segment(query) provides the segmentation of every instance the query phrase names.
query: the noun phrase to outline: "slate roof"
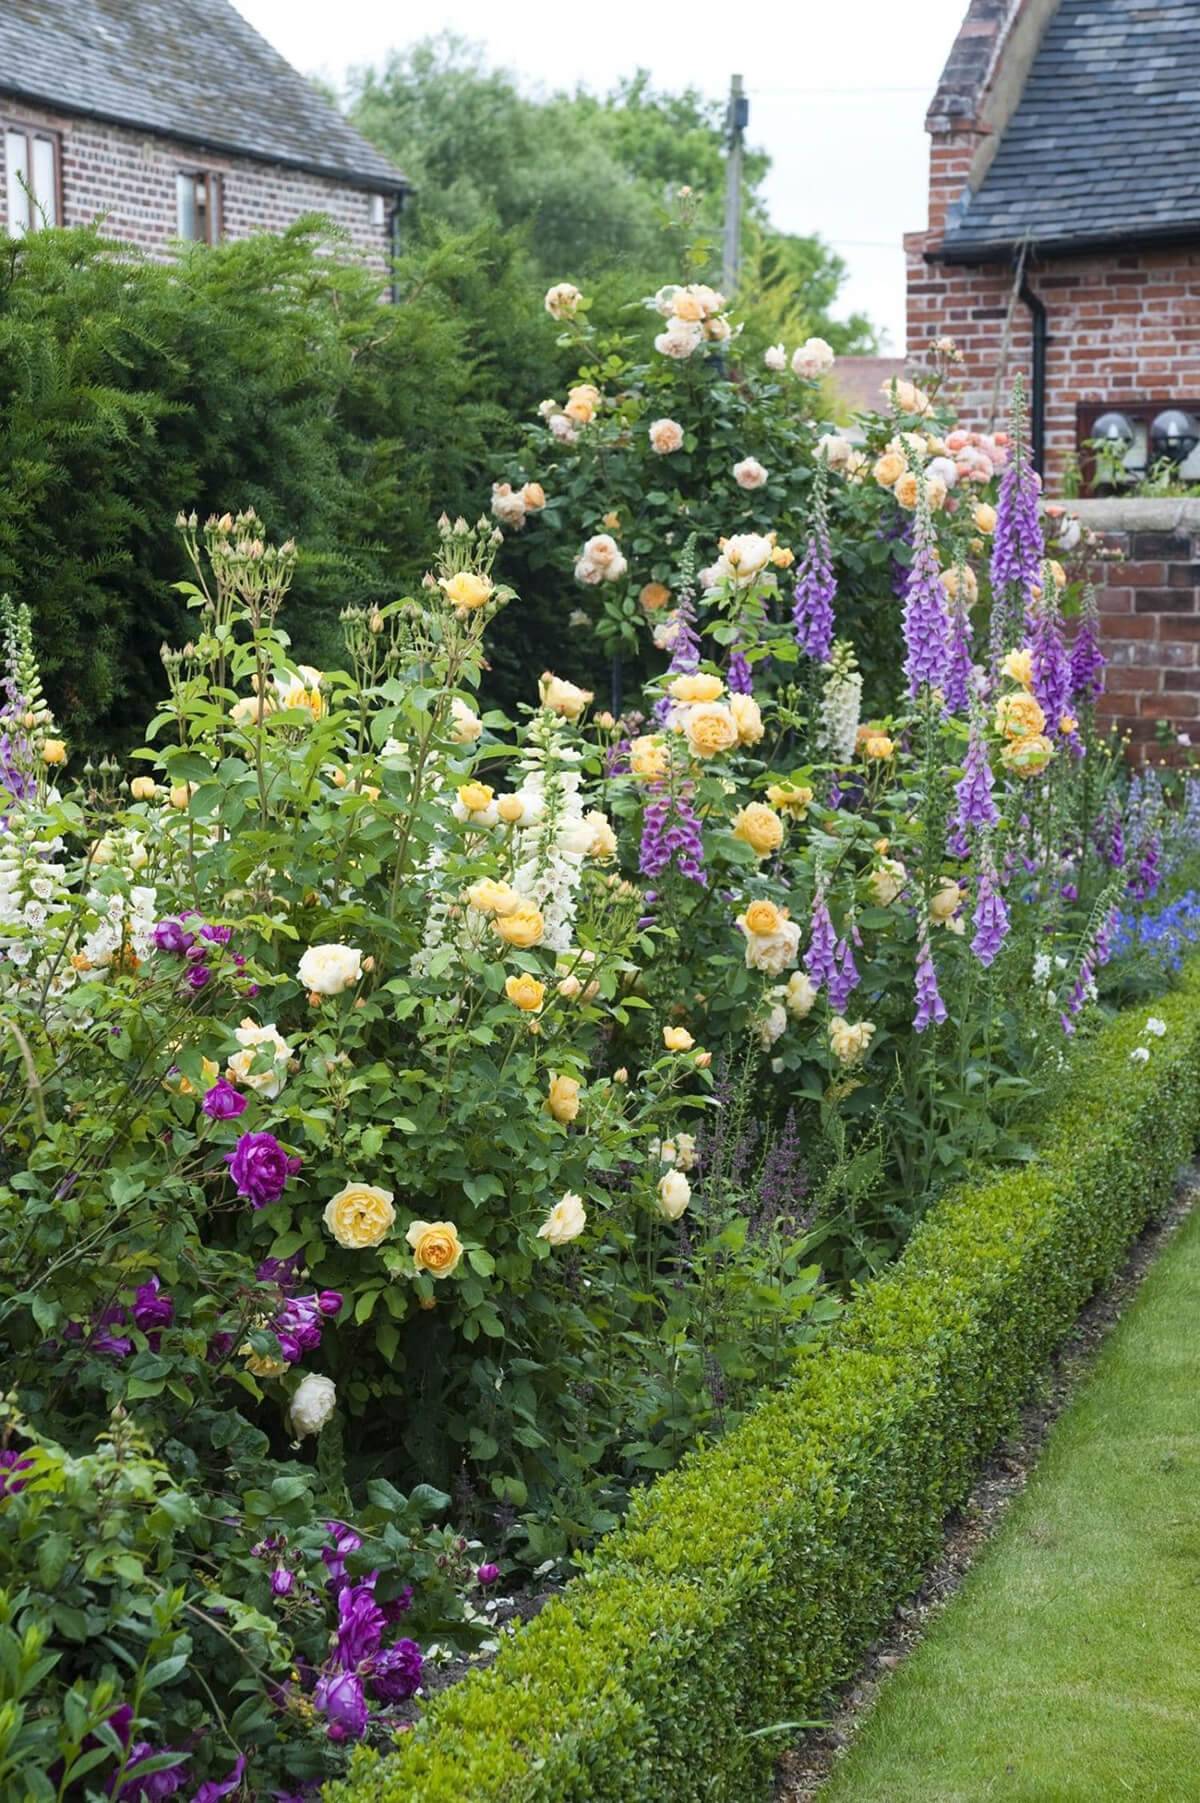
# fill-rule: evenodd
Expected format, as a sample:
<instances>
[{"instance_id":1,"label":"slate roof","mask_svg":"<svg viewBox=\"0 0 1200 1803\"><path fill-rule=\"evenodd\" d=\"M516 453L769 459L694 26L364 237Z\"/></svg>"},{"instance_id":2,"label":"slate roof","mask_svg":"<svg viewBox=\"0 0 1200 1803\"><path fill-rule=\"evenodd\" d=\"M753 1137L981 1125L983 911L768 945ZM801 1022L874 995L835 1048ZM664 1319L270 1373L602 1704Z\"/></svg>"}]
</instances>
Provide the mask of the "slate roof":
<instances>
[{"instance_id":1,"label":"slate roof","mask_svg":"<svg viewBox=\"0 0 1200 1803\"><path fill-rule=\"evenodd\" d=\"M396 193L408 187L403 175L261 37L227 0L0 0L0 92L52 107L158 133L219 151L302 168L359 187Z\"/></svg>"},{"instance_id":2,"label":"slate roof","mask_svg":"<svg viewBox=\"0 0 1200 1803\"><path fill-rule=\"evenodd\" d=\"M942 254L961 260L1006 253L1026 236L1043 251L1083 251L1093 245L1200 236L1200 0L1062 0L1046 27L1023 92L980 187L948 220Z\"/></svg>"}]
</instances>

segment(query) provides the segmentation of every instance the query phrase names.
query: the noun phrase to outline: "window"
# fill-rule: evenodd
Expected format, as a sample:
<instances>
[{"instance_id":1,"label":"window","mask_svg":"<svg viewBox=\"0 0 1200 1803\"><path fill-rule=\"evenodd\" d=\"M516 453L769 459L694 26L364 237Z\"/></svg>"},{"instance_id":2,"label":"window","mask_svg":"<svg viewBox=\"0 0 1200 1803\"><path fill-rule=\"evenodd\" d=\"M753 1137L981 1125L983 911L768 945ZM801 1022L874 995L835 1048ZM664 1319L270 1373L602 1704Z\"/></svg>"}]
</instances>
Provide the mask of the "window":
<instances>
[{"instance_id":1,"label":"window","mask_svg":"<svg viewBox=\"0 0 1200 1803\"><path fill-rule=\"evenodd\" d=\"M12 124L4 129L4 147L8 230L15 236L60 223L59 164L59 141L56 134Z\"/></svg>"},{"instance_id":2,"label":"window","mask_svg":"<svg viewBox=\"0 0 1200 1803\"><path fill-rule=\"evenodd\" d=\"M211 244L217 243L221 236L221 177L213 172L180 171L177 175L177 234L180 238Z\"/></svg>"}]
</instances>

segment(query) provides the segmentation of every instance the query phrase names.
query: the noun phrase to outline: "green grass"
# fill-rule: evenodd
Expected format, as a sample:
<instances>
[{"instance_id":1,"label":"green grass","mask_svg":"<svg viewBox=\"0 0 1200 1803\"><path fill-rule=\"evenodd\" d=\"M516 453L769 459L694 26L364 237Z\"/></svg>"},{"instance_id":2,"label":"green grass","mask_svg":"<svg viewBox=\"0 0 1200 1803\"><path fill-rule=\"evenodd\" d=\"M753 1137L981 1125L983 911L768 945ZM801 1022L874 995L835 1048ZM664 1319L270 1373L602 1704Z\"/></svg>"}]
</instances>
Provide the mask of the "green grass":
<instances>
[{"instance_id":1,"label":"green grass","mask_svg":"<svg viewBox=\"0 0 1200 1803\"><path fill-rule=\"evenodd\" d=\"M822 1803L1010 1803L1195 1803L1200 1797L1200 1210L1165 1249L1074 1400L1055 1426L1028 1486L971 1574L911 1658L889 1679L851 1752L822 1793Z\"/></svg>"}]
</instances>

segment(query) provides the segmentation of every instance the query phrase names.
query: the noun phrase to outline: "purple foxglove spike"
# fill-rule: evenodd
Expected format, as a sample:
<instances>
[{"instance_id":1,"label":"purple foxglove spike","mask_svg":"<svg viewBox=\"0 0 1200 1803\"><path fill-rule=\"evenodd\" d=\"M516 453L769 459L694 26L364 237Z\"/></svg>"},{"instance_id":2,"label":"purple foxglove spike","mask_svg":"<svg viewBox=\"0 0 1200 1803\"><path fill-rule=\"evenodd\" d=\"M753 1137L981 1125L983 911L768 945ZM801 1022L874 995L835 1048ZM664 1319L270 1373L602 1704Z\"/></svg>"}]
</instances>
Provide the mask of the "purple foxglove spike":
<instances>
[{"instance_id":1,"label":"purple foxglove spike","mask_svg":"<svg viewBox=\"0 0 1200 1803\"><path fill-rule=\"evenodd\" d=\"M839 974L836 954L838 942L823 889L819 888L814 899L810 942L804 966L806 973L818 989L824 985L831 989Z\"/></svg>"},{"instance_id":2,"label":"purple foxglove spike","mask_svg":"<svg viewBox=\"0 0 1200 1803\"><path fill-rule=\"evenodd\" d=\"M915 973L915 992L916 1006L913 1022L914 1031L921 1033L931 1024L941 1024L947 1017L947 1011L939 989L927 931L923 927L920 938Z\"/></svg>"},{"instance_id":3,"label":"purple foxglove spike","mask_svg":"<svg viewBox=\"0 0 1200 1803\"><path fill-rule=\"evenodd\" d=\"M726 682L728 690L732 693L748 695L752 693L753 687L752 670L748 659L740 647L734 646L730 652L726 669Z\"/></svg>"},{"instance_id":4,"label":"purple foxglove spike","mask_svg":"<svg viewBox=\"0 0 1200 1803\"><path fill-rule=\"evenodd\" d=\"M949 634L949 647L944 688L946 707L952 713L965 713L969 705L971 692L972 660L971 629L968 611L961 592L950 605Z\"/></svg>"},{"instance_id":5,"label":"purple foxglove spike","mask_svg":"<svg viewBox=\"0 0 1200 1803\"><path fill-rule=\"evenodd\" d=\"M906 650L904 669L908 680L910 696L915 699L924 686L944 688L947 676L949 649L946 599L935 554L935 535L925 495L922 489L914 524L914 554L905 595L903 627Z\"/></svg>"},{"instance_id":6,"label":"purple foxglove spike","mask_svg":"<svg viewBox=\"0 0 1200 1803\"><path fill-rule=\"evenodd\" d=\"M981 862L976 904L972 918L973 927L972 952L985 968L990 966L1002 948L1009 930L1008 912L1000 890L990 850L985 850Z\"/></svg>"}]
</instances>

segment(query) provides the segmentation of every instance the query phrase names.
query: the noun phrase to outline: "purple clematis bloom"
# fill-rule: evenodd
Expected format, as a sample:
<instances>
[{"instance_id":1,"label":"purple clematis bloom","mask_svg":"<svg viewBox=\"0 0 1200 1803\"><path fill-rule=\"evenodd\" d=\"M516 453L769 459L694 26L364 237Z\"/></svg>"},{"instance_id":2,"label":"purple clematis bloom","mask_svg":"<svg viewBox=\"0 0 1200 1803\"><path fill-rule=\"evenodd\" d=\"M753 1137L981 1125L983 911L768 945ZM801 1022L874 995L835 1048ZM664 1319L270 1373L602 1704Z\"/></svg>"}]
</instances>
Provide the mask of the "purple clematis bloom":
<instances>
[{"instance_id":1,"label":"purple clematis bloom","mask_svg":"<svg viewBox=\"0 0 1200 1803\"><path fill-rule=\"evenodd\" d=\"M266 1132L252 1132L241 1135L233 1153L226 1155L237 1193L249 1199L256 1210L280 1199L289 1178L300 1170L302 1161L297 1157L289 1156L273 1134Z\"/></svg>"}]
</instances>

